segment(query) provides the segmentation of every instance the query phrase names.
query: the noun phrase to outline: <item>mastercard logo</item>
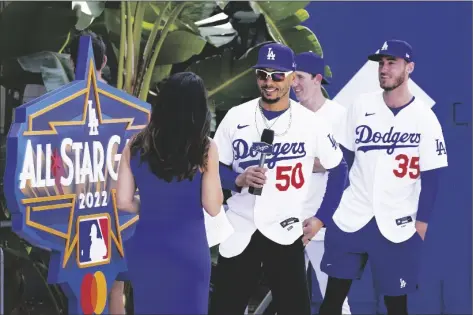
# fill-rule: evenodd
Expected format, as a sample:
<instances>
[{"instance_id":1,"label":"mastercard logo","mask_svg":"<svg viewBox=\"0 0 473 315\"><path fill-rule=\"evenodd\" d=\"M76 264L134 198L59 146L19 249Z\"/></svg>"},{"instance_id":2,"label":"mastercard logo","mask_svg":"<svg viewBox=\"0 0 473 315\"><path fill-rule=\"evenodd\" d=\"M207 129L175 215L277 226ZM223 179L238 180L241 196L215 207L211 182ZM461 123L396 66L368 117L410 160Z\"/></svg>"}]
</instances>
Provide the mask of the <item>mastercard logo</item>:
<instances>
[{"instance_id":1,"label":"mastercard logo","mask_svg":"<svg viewBox=\"0 0 473 315\"><path fill-rule=\"evenodd\" d=\"M84 314L102 314L107 302L107 285L105 277L103 273L98 271L93 274L86 274L82 281L81 288L81 295L80 299L82 310Z\"/></svg>"}]
</instances>

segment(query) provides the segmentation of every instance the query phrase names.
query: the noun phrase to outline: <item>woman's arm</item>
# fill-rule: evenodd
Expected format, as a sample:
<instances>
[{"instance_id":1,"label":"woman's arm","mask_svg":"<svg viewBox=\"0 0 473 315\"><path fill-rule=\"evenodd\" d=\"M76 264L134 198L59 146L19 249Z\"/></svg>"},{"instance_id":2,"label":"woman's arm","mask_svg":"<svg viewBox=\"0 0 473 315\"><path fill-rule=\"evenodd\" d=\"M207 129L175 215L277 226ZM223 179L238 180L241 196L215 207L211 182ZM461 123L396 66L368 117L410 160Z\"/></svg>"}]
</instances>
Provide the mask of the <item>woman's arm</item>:
<instances>
[{"instance_id":1,"label":"woman's arm","mask_svg":"<svg viewBox=\"0 0 473 315\"><path fill-rule=\"evenodd\" d=\"M130 165L130 149L129 144L126 144L121 157L118 173L116 196L117 200L117 205L118 209L124 211L132 213L138 213L140 208L140 201L138 197L135 197L136 188L133 174L132 173Z\"/></svg>"},{"instance_id":2,"label":"woman's arm","mask_svg":"<svg viewBox=\"0 0 473 315\"><path fill-rule=\"evenodd\" d=\"M211 216L215 216L219 214L223 201L223 195L219 171L219 161L218 150L215 143L211 138L208 156L207 167L204 171L202 177L202 188L201 195L202 203L203 207L207 213Z\"/></svg>"}]
</instances>

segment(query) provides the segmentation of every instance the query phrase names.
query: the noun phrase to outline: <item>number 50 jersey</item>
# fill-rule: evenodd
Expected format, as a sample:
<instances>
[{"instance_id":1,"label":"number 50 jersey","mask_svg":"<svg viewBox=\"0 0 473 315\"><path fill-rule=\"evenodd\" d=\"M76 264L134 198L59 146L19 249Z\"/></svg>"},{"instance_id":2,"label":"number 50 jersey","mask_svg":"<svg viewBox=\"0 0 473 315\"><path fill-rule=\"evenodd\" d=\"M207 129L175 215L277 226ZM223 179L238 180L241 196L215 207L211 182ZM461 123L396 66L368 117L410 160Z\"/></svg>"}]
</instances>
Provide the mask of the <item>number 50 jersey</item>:
<instances>
[{"instance_id":1,"label":"number 50 jersey","mask_svg":"<svg viewBox=\"0 0 473 315\"><path fill-rule=\"evenodd\" d=\"M355 152L355 159L349 174L350 185L345 191L340 204L333 217L335 223L345 232L354 232L360 229L375 216L377 224L382 234L389 240L395 243L400 243L410 238L415 232L415 223L421 186L420 178L421 172L448 166L446 149L441 126L433 111L422 101L415 99L394 115L385 103L381 92L362 94L348 111L345 137L339 140L341 145Z\"/></svg>"},{"instance_id":2,"label":"number 50 jersey","mask_svg":"<svg viewBox=\"0 0 473 315\"><path fill-rule=\"evenodd\" d=\"M240 254L246 247L256 229L275 242L286 245L291 244L302 235L302 211L309 187L315 157L318 157L322 165L327 169L335 167L342 161L342 153L332 134L331 127L313 113L298 103L291 100L291 107L278 117L266 123L271 126L275 133L271 154L267 156L265 166L268 170L266 174L267 180L260 197L249 194L247 186L239 193L232 192L232 197L227 201L229 208L227 215L236 232L220 245L220 253L225 257L231 257ZM234 171L242 173L249 167L259 165L260 154L251 149L253 143L261 142L261 132L266 128L265 118L259 108L259 99L255 99L229 110L217 129L214 139L218 148L220 162L231 166Z\"/></svg>"}]
</instances>

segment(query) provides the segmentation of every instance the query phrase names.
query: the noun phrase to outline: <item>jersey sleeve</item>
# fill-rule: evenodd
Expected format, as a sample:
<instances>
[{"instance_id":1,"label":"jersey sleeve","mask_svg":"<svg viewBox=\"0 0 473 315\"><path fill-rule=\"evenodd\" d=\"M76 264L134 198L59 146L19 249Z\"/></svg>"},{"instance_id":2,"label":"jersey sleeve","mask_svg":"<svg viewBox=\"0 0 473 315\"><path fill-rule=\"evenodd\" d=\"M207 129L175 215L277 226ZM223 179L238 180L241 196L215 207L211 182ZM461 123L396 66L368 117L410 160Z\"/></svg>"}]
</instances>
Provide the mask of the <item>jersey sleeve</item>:
<instances>
[{"instance_id":1,"label":"jersey sleeve","mask_svg":"<svg viewBox=\"0 0 473 315\"><path fill-rule=\"evenodd\" d=\"M232 136L232 125L231 123L234 112L231 108L224 117L219 125L213 138L217 146L219 153L219 161L224 164L230 166L232 165L233 159Z\"/></svg>"},{"instance_id":2,"label":"jersey sleeve","mask_svg":"<svg viewBox=\"0 0 473 315\"><path fill-rule=\"evenodd\" d=\"M421 120L421 137L419 147L419 163L421 172L440 168L448 166L447 152L444 138L442 128L435 114L430 110Z\"/></svg>"},{"instance_id":3,"label":"jersey sleeve","mask_svg":"<svg viewBox=\"0 0 473 315\"><path fill-rule=\"evenodd\" d=\"M339 138L338 140L341 145L347 149L353 152L355 151L355 142L354 144L355 136L355 122L356 102L354 102L345 113L342 123L339 124L340 128L339 134Z\"/></svg>"},{"instance_id":4,"label":"jersey sleeve","mask_svg":"<svg viewBox=\"0 0 473 315\"><path fill-rule=\"evenodd\" d=\"M315 143L315 150L314 154L319 160L322 166L327 170L329 170L339 165L343 157L342 152L333 134L332 128L321 120L316 120Z\"/></svg>"},{"instance_id":5,"label":"jersey sleeve","mask_svg":"<svg viewBox=\"0 0 473 315\"><path fill-rule=\"evenodd\" d=\"M336 119L333 124L333 132L335 137L339 143L343 145L344 144L339 141L342 141L345 136L346 130L347 111L348 110L343 107L341 107Z\"/></svg>"}]
</instances>

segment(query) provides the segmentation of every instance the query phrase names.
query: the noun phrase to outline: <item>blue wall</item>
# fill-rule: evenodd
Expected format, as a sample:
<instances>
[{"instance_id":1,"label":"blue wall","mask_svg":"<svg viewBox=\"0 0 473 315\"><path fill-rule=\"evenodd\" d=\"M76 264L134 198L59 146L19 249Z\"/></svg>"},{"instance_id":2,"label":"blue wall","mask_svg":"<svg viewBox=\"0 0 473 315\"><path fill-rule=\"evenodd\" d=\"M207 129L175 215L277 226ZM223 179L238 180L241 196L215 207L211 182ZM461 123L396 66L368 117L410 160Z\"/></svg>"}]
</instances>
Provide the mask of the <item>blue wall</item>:
<instances>
[{"instance_id":1,"label":"blue wall","mask_svg":"<svg viewBox=\"0 0 473 315\"><path fill-rule=\"evenodd\" d=\"M348 2L313 2L307 8L311 17L305 24L314 31L322 45L325 59L333 71L333 83L326 89L334 97L366 62L366 56L380 48L385 40L393 38L408 40L413 47L417 62L412 78L436 103L433 108L443 127L449 158L449 167L443 174L438 199L428 231L424 249L420 291L410 298L410 314L472 314L472 292L471 288L472 254L471 216L472 210L472 132L471 128L472 80L472 2L361 2ZM349 296L353 314L376 314L376 309L384 313L383 299L377 299L372 287L369 265L362 280L355 282ZM468 122L468 125L457 125L453 118L453 105L457 102L463 103L457 106L457 122ZM321 298L315 281L314 286L314 309Z\"/></svg>"}]
</instances>

